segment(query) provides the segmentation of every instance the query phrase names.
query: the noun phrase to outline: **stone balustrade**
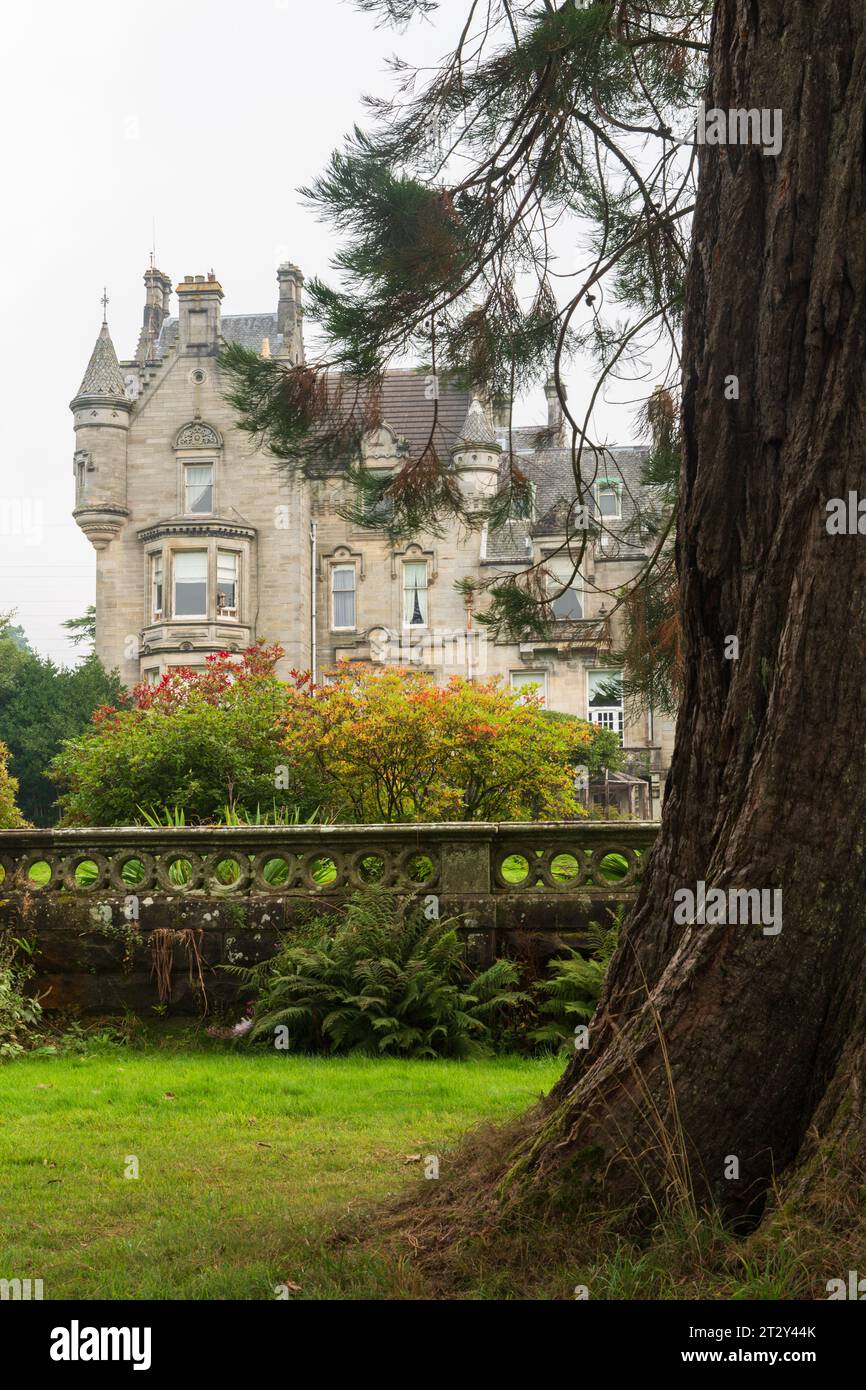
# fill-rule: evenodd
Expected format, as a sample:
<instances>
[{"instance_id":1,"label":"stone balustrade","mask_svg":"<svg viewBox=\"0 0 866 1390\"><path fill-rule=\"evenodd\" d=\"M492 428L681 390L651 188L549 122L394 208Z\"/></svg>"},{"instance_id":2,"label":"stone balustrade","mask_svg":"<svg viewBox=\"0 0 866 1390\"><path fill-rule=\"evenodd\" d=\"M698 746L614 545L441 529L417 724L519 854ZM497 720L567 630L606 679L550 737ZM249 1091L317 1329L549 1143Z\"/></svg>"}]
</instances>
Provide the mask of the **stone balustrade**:
<instances>
[{"instance_id":1,"label":"stone balustrade","mask_svg":"<svg viewBox=\"0 0 866 1390\"><path fill-rule=\"evenodd\" d=\"M635 897L658 827L654 822L586 821L546 823L476 823L173 828L139 827L0 831L0 926L30 933L37 945L36 965L47 983L49 1002L87 1008L136 1007L153 992L146 970L148 936L159 927L200 932L206 964L253 962L273 952L278 936L313 906L332 907L353 890L375 881L402 894L435 899L439 916L458 917L463 930L484 958L508 946L516 936L545 938L549 951L561 940L578 941L588 921Z\"/></svg>"}]
</instances>

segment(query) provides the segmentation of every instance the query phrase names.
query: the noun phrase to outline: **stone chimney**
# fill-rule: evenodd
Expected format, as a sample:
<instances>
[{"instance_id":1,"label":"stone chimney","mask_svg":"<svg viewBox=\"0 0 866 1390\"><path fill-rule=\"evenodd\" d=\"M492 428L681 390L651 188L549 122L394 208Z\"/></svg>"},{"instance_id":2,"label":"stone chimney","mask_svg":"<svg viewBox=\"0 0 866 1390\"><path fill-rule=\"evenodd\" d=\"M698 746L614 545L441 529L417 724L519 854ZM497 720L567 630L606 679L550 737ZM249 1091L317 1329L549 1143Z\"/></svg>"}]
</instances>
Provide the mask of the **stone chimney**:
<instances>
[{"instance_id":1,"label":"stone chimney","mask_svg":"<svg viewBox=\"0 0 866 1390\"><path fill-rule=\"evenodd\" d=\"M155 360L157 343L162 325L169 312L172 283L170 277L152 265L145 271L144 278L146 297L142 326L135 358L141 364Z\"/></svg>"},{"instance_id":2,"label":"stone chimney","mask_svg":"<svg viewBox=\"0 0 866 1390\"><path fill-rule=\"evenodd\" d=\"M211 271L207 277L203 275L187 276L177 285L179 323L178 348L180 354L197 356L216 355L221 348L221 302L224 291Z\"/></svg>"},{"instance_id":3,"label":"stone chimney","mask_svg":"<svg viewBox=\"0 0 866 1390\"><path fill-rule=\"evenodd\" d=\"M281 355L288 356L295 366L304 361L302 294L303 290L304 278L299 268L290 262L284 262L278 267L277 276L279 291L277 318L277 330L283 340Z\"/></svg>"},{"instance_id":4,"label":"stone chimney","mask_svg":"<svg viewBox=\"0 0 866 1390\"><path fill-rule=\"evenodd\" d=\"M548 447L558 447L562 444L564 418L562 404L557 389L555 377L551 375L547 380L545 390L547 405L547 431L550 441ZM562 389L562 396L567 400L567 393L563 384Z\"/></svg>"},{"instance_id":5,"label":"stone chimney","mask_svg":"<svg viewBox=\"0 0 866 1390\"><path fill-rule=\"evenodd\" d=\"M497 394L492 397L491 412L495 429L508 431L511 422L512 402L508 395Z\"/></svg>"}]
</instances>

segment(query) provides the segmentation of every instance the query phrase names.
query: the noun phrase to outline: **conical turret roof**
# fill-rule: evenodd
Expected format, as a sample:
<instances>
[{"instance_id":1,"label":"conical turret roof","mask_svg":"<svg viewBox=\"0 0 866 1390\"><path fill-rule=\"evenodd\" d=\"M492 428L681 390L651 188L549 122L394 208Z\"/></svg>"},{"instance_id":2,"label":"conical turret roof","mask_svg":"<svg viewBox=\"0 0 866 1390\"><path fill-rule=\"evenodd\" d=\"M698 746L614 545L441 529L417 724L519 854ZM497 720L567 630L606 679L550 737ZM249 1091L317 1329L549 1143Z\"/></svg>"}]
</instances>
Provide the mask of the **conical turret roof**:
<instances>
[{"instance_id":1,"label":"conical turret roof","mask_svg":"<svg viewBox=\"0 0 866 1390\"><path fill-rule=\"evenodd\" d=\"M494 427L487 414L486 409L477 395L472 398L458 441L457 451L473 447L499 451L501 447L497 440Z\"/></svg>"},{"instance_id":2,"label":"conical turret roof","mask_svg":"<svg viewBox=\"0 0 866 1390\"><path fill-rule=\"evenodd\" d=\"M102 325L81 384L75 398L91 396L125 399L124 383L115 349L111 339L107 323L103 321Z\"/></svg>"}]
</instances>

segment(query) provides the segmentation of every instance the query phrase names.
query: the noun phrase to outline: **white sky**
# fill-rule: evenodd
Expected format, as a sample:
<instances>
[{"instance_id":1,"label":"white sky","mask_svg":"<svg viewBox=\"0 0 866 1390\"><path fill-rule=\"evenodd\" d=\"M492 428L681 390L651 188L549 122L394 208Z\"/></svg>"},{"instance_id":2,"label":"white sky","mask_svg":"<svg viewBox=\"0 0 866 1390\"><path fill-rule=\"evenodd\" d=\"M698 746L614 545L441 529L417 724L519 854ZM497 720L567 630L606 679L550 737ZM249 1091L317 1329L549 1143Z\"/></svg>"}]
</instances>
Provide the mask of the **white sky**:
<instances>
[{"instance_id":1,"label":"white sky","mask_svg":"<svg viewBox=\"0 0 866 1390\"><path fill-rule=\"evenodd\" d=\"M156 223L157 265L174 278L214 270L225 291L224 312L261 312L276 309L276 265L285 258L298 263L306 275L326 275L335 244L295 191L315 177L355 121L364 122L361 93L390 91L384 60L395 51L417 62L432 62L449 48L455 22L466 15L466 0L446 0L434 25L417 23L405 36L379 28L347 0L153 0L141 6L109 0L43 0L39 5L12 5L4 11L4 74L0 89L4 210L0 227L0 613L14 607L33 647L63 663L78 659L59 623L82 613L94 596L95 553L72 519L74 434L68 404L82 376L100 325L102 285L108 285L110 330L120 358L133 355L141 321L152 220ZM597 415L597 435L606 429L610 442L629 443L633 436L631 407L609 405ZM526 424L544 419L541 394L527 405ZM582 378L570 380L570 399L580 401Z\"/></svg>"}]
</instances>

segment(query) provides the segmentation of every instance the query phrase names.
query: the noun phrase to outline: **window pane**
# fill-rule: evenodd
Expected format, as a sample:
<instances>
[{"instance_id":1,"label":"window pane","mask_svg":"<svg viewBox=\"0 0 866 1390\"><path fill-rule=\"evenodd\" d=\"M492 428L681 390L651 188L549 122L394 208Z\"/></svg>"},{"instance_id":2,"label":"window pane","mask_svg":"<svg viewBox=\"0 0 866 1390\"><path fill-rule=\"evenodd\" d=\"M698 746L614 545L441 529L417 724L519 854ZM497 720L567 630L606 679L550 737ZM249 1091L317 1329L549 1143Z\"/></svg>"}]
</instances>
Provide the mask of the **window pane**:
<instances>
[{"instance_id":1,"label":"window pane","mask_svg":"<svg viewBox=\"0 0 866 1390\"><path fill-rule=\"evenodd\" d=\"M210 513L213 509L213 464L205 465L189 465L185 467L186 513Z\"/></svg>"},{"instance_id":2,"label":"window pane","mask_svg":"<svg viewBox=\"0 0 866 1390\"><path fill-rule=\"evenodd\" d=\"M174 610L175 616L205 616L207 612L207 551L179 551L174 556L175 595Z\"/></svg>"},{"instance_id":3,"label":"window pane","mask_svg":"<svg viewBox=\"0 0 866 1390\"><path fill-rule=\"evenodd\" d=\"M551 608L554 618L561 621L583 619L581 581L579 573L574 575L574 567L571 560L560 558L550 561L547 567L551 573L548 589L552 596Z\"/></svg>"},{"instance_id":4,"label":"window pane","mask_svg":"<svg viewBox=\"0 0 866 1390\"><path fill-rule=\"evenodd\" d=\"M334 628L353 628L355 624L355 566L340 566L332 568L333 624Z\"/></svg>"},{"instance_id":5,"label":"window pane","mask_svg":"<svg viewBox=\"0 0 866 1390\"><path fill-rule=\"evenodd\" d=\"M370 523L381 522L386 525L393 516L394 506L393 499L386 497L377 499L365 493L363 506L366 520ZM381 481L390 481L390 473L375 471L370 476Z\"/></svg>"},{"instance_id":6,"label":"window pane","mask_svg":"<svg viewBox=\"0 0 866 1390\"><path fill-rule=\"evenodd\" d=\"M510 677L511 688L515 691L525 691L527 695L537 697L544 703L546 696L546 676L544 671L523 671L519 672L511 672Z\"/></svg>"},{"instance_id":7,"label":"window pane","mask_svg":"<svg viewBox=\"0 0 866 1390\"><path fill-rule=\"evenodd\" d=\"M154 617L161 616L163 611L163 555L155 555L152 560L152 608Z\"/></svg>"},{"instance_id":8,"label":"window pane","mask_svg":"<svg viewBox=\"0 0 866 1390\"><path fill-rule=\"evenodd\" d=\"M218 610L223 613L237 614L237 581L238 557L236 553L219 551L217 561L217 570Z\"/></svg>"},{"instance_id":9,"label":"window pane","mask_svg":"<svg viewBox=\"0 0 866 1390\"><path fill-rule=\"evenodd\" d=\"M596 670L588 672L588 683L589 705L593 708L618 706L622 704L622 689L623 671L611 668L610 670Z\"/></svg>"},{"instance_id":10,"label":"window pane","mask_svg":"<svg viewBox=\"0 0 866 1390\"><path fill-rule=\"evenodd\" d=\"M403 569L404 595L404 625L427 625L427 562L404 562Z\"/></svg>"},{"instance_id":11,"label":"window pane","mask_svg":"<svg viewBox=\"0 0 866 1390\"><path fill-rule=\"evenodd\" d=\"M610 486L601 486L598 493L600 514L604 517L616 517L619 513L619 498L617 489Z\"/></svg>"}]
</instances>

